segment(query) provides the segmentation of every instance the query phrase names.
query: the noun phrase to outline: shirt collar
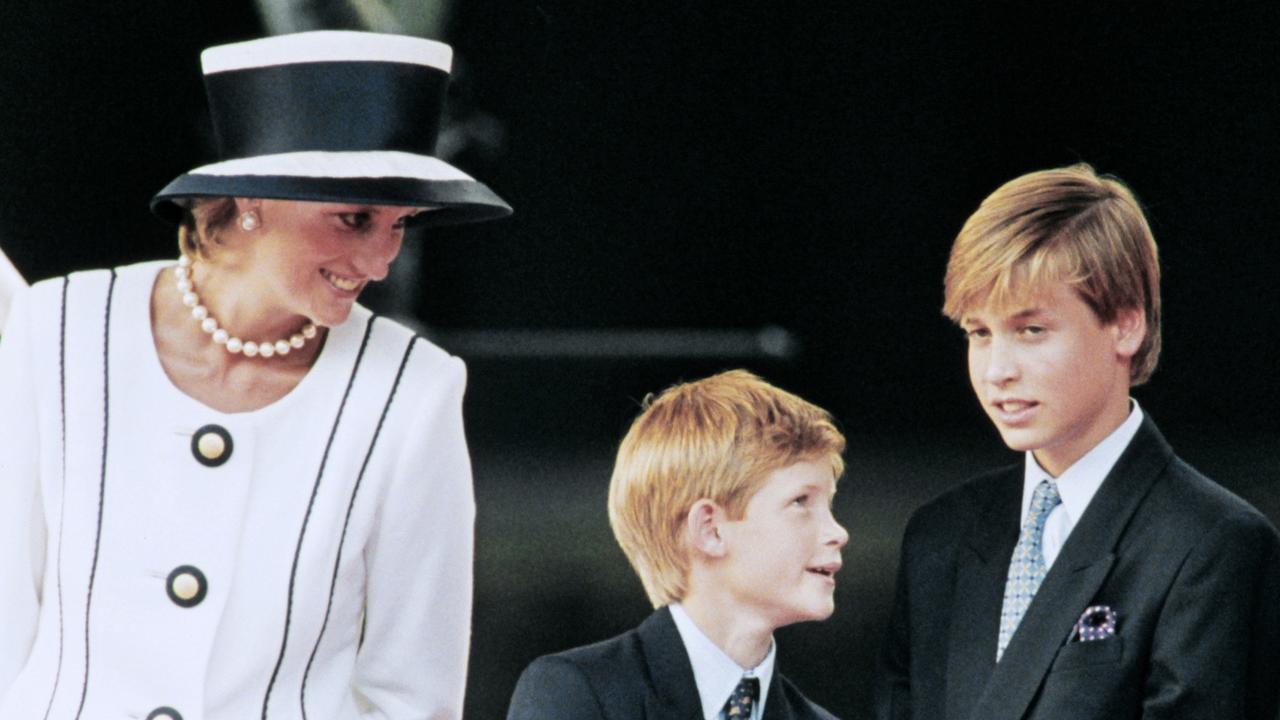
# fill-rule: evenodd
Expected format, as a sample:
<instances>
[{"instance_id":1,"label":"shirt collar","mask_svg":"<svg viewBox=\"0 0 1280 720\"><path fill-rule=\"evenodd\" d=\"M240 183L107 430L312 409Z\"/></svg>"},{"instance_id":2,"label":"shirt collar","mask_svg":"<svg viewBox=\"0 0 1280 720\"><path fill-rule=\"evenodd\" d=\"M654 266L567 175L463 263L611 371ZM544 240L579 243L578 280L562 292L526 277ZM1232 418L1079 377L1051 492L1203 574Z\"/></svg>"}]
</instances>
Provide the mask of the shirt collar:
<instances>
[{"instance_id":1,"label":"shirt collar","mask_svg":"<svg viewBox=\"0 0 1280 720\"><path fill-rule=\"evenodd\" d=\"M671 615L689 656L705 720L716 720L741 679L747 675L757 677L760 687L759 707L764 707L773 673L776 649L776 642L772 642L765 658L755 668L745 669L740 666L698 628L679 602L669 605Z\"/></svg>"},{"instance_id":2,"label":"shirt collar","mask_svg":"<svg viewBox=\"0 0 1280 720\"><path fill-rule=\"evenodd\" d=\"M1131 398L1132 409L1125 421L1055 479L1062 502L1062 507L1068 514L1072 522L1078 521L1102 483L1138 431L1144 416L1137 402ZM1021 519L1027 518L1034 490L1042 480L1053 476L1041 468L1035 459L1032 451L1027 451L1025 455L1024 484Z\"/></svg>"}]
</instances>

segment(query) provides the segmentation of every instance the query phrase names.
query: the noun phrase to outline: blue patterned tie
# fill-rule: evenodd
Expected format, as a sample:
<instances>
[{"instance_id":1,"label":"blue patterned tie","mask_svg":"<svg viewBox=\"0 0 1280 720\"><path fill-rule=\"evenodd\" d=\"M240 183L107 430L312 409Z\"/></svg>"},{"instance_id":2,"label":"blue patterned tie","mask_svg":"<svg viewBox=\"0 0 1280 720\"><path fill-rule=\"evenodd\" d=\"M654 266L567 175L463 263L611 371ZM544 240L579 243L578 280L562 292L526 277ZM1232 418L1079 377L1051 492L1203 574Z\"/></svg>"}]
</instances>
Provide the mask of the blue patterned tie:
<instances>
[{"instance_id":1,"label":"blue patterned tie","mask_svg":"<svg viewBox=\"0 0 1280 720\"><path fill-rule=\"evenodd\" d=\"M1011 558L1002 607L997 653L998 662L1009 643L1046 574L1046 566L1042 544L1045 523L1050 513L1061 501L1056 484L1047 479L1041 481L1034 491L1027 516Z\"/></svg>"},{"instance_id":2,"label":"blue patterned tie","mask_svg":"<svg viewBox=\"0 0 1280 720\"><path fill-rule=\"evenodd\" d=\"M725 705L720 716L725 720L749 720L752 716L753 705L757 701L759 692L759 683L756 677L743 677L734 690L731 696Z\"/></svg>"}]
</instances>

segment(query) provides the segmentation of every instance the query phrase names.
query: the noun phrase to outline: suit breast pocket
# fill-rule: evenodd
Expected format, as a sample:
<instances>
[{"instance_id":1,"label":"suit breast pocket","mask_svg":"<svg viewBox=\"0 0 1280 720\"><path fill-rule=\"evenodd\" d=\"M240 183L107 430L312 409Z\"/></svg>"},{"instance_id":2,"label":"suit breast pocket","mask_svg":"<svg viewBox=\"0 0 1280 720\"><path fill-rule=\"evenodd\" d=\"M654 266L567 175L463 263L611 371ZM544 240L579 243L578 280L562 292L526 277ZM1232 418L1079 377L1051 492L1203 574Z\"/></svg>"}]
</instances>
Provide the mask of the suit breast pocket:
<instances>
[{"instance_id":1,"label":"suit breast pocket","mask_svg":"<svg viewBox=\"0 0 1280 720\"><path fill-rule=\"evenodd\" d=\"M1123 638L1116 636L1107 639L1084 642L1069 642L1062 647L1056 656L1050 669L1050 673L1097 665L1114 664L1119 662L1123 654Z\"/></svg>"}]
</instances>

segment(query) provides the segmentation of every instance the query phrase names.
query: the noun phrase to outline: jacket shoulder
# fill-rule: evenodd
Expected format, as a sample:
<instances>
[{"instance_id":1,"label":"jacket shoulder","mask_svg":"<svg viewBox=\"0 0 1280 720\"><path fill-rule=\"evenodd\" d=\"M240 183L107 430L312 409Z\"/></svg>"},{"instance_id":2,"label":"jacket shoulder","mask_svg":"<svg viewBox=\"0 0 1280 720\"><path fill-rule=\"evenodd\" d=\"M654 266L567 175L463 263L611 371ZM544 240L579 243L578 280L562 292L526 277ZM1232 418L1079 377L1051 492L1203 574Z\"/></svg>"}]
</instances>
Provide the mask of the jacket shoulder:
<instances>
[{"instance_id":1,"label":"jacket shoulder","mask_svg":"<svg viewBox=\"0 0 1280 720\"><path fill-rule=\"evenodd\" d=\"M1164 477L1152 489L1142 506L1145 515L1162 518L1158 525L1168 536L1168 542L1172 545L1194 544L1214 532L1222 532L1237 537L1251 537L1272 545L1280 541L1280 534L1268 518L1246 501L1206 476L1175 455L1164 472Z\"/></svg>"},{"instance_id":2,"label":"jacket shoulder","mask_svg":"<svg viewBox=\"0 0 1280 720\"><path fill-rule=\"evenodd\" d=\"M645 673L637 633L634 629L611 639L539 657L522 672L512 697L507 720L551 720L605 717L611 708L643 706L643 680Z\"/></svg>"},{"instance_id":3,"label":"jacket shoulder","mask_svg":"<svg viewBox=\"0 0 1280 720\"><path fill-rule=\"evenodd\" d=\"M904 543L941 548L948 547L971 527L973 522L980 518L991 504L1006 494L1020 489L1021 465L1015 464L996 469L970 478L922 505L910 516L904 536Z\"/></svg>"}]
</instances>

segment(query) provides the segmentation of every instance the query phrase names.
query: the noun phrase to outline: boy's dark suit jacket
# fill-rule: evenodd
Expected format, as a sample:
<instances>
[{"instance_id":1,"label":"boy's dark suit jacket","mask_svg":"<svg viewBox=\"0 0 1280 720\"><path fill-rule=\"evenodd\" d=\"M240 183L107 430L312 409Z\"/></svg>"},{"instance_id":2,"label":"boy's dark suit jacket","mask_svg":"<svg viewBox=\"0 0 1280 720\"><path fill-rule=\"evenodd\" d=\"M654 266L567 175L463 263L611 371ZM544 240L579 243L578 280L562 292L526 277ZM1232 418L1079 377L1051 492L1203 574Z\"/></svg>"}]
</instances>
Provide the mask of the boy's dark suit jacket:
<instances>
[{"instance_id":1,"label":"boy's dark suit jacket","mask_svg":"<svg viewBox=\"0 0 1280 720\"><path fill-rule=\"evenodd\" d=\"M904 538L895 605L875 690L878 720L1064 720L1182 719L1187 720L1275 720L1280 682L1280 540L1274 527L1258 512L1178 459L1151 421L1147 418L1071 532L998 665L994 659L1007 568L1019 532L1023 471L1021 465L977 478L921 508L909 522ZM1119 616L1114 638L1074 643L1068 640L1081 613L1091 605L1109 605Z\"/></svg>"},{"instance_id":2,"label":"boy's dark suit jacket","mask_svg":"<svg viewBox=\"0 0 1280 720\"><path fill-rule=\"evenodd\" d=\"M702 711L691 663L668 608L660 608L635 629L609 640L537 659L524 671L515 689L507 716L508 720L702 720ZM763 720L835 720L834 716L806 699L777 669L776 663L763 716Z\"/></svg>"}]
</instances>

